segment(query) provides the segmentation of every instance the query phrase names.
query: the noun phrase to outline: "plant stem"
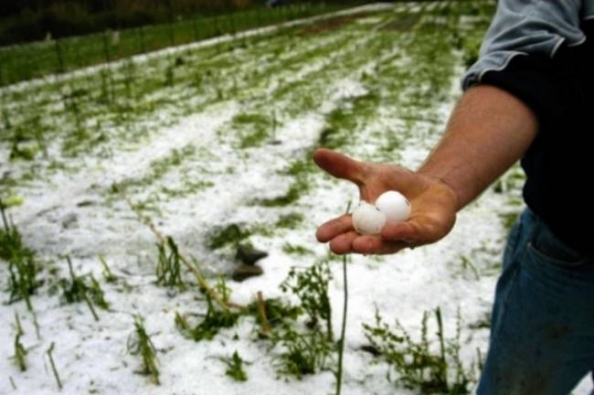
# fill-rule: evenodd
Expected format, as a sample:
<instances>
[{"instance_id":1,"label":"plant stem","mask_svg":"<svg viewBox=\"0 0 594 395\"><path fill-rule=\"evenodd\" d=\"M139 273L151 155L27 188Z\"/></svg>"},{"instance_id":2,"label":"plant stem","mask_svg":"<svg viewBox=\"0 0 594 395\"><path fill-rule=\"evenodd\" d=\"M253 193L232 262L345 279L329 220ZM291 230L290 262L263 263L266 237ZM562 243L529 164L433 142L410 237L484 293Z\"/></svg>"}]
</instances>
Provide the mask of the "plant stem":
<instances>
[{"instance_id":1,"label":"plant stem","mask_svg":"<svg viewBox=\"0 0 594 395\"><path fill-rule=\"evenodd\" d=\"M343 257L343 271L344 293L343 313L343 317L341 331L341 336L339 344L339 357L337 375L336 391L336 395L340 395L341 393L342 382L343 366L343 359L345 339L346 329L347 316L348 304L348 287L347 264L347 257L345 254Z\"/></svg>"},{"instance_id":2,"label":"plant stem","mask_svg":"<svg viewBox=\"0 0 594 395\"><path fill-rule=\"evenodd\" d=\"M443 327L443 322L440 308L439 307L435 309L435 313L437 321L438 326L438 330L437 334L440 342L440 356L441 360L440 369L440 374L442 377L446 388L449 390L448 380L447 373L447 367L446 352Z\"/></svg>"},{"instance_id":3,"label":"plant stem","mask_svg":"<svg viewBox=\"0 0 594 395\"><path fill-rule=\"evenodd\" d=\"M341 336L339 344L339 357L337 373L336 378L337 381L336 386L336 395L340 395L342 386L343 364L343 359L346 329L347 314L348 308L348 291L347 260L347 256L343 254L343 271L344 293L343 312L343 316L341 330ZM351 205L351 201L348 202L347 208L345 212L348 213L350 209Z\"/></svg>"},{"instance_id":4,"label":"plant stem","mask_svg":"<svg viewBox=\"0 0 594 395\"><path fill-rule=\"evenodd\" d=\"M15 354L13 358L16 364L22 372L26 371L27 367L25 359L27 352L23 346L21 342L21 338L24 334L18 313L17 314L15 310L16 332L17 332L15 336L14 345Z\"/></svg>"},{"instance_id":5,"label":"plant stem","mask_svg":"<svg viewBox=\"0 0 594 395\"><path fill-rule=\"evenodd\" d=\"M96 312L96 311L93 306L87 295L86 290L83 294L83 297L92 314L95 321L99 321L100 319Z\"/></svg>"},{"instance_id":6,"label":"plant stem","mask_svg":"<svg viewBox=\"0 0 594 395\"><path fill-rule=\"evenodd\" d=\"M53 373L58 385L60 391L63 387L57 370L54 361L52 354L54 347L55 343L53 341L50 346L46 352L49 358Z\"/></svg>"},{"instance_id":7,"label":"plant stem","mask_svg":"<svg viewBox=\"0 0 594 395\"><path fill-rule=\"evenodd\" d=\"M35 310L32 309L31 312L33 319L33 323L35 328L36 336L38 340L41 340L40 327L38 322L37 317Z\"/></svg>"}]
</instances>

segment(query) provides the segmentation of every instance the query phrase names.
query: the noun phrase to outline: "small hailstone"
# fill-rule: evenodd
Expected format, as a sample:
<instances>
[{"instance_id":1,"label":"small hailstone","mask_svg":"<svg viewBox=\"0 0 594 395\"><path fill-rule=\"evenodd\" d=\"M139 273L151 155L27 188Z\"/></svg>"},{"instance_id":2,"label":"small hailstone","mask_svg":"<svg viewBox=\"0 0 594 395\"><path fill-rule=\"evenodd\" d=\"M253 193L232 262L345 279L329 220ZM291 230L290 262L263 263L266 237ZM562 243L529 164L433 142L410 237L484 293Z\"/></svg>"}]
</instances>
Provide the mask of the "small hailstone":
<instances>
[{"instance_id":1,"label":"small hailstone","mask_svg":"<svg viewBox=\"0 0 594 395\"><path fill-rule=\"evenodd\" d=\"M411 209L410 202L400 193L396 191L386 191L376 199L375 205L379 210L385 214L387 222L394 223L406 221L410 217Z\"/></svg>"},{"instance_id":2,"label":"small hailstone","mask_svg":"<svg viewBox=\"0 0 594 395\"><path fill-rule=\"evenodd\" d=\"M353 225L356 231L361 234L379 234L386 221L386 215L375 206L362 200L358 207L356 207L352 214L352 219Z\"/></svg>"}]
</instances>

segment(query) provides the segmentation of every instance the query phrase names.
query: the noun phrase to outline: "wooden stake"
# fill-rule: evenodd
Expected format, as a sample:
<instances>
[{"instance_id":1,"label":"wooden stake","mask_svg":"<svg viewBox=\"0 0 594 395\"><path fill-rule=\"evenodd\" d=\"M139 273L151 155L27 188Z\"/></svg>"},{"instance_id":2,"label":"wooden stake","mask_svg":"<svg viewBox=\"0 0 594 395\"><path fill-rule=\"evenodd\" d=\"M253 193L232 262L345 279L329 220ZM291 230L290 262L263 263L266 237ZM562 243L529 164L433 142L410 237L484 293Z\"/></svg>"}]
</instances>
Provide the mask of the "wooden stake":
<instances>
[{"instance_id":1,"label":"wooden stake","mask_svg":"<svg viewBox=\"0 0 594 395\"><path fill-rule=\"evenodd\" d=\"M269 323L267 318L264 299L261 291L257 292L258 305L258 309L259 313L262 323L262 334L267 336L270 332L271 331Z\"/></svg>"}]
</instances>

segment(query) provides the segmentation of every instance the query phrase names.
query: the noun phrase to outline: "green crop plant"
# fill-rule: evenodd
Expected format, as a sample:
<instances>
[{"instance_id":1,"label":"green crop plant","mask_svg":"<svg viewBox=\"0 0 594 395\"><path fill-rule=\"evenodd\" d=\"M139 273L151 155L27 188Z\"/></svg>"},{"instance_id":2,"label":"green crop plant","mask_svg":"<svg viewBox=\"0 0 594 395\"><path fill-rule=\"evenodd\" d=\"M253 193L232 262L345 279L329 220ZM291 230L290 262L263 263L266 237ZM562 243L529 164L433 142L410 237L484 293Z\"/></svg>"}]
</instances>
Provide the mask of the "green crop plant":
<instances>
[{"instance_id":1,"label":"green crop plant","mask_svg":"<svg viewBox=\"0 0 594 395\"><path fill-rule=\"evenodd\" d=\"M244 365L245 363L236 350L230 358L221 358L221 360L228 366L224 374L230 377L234 380L238 382L244 382L248 380L247 373L245 372Z\"/></svg>"},{"instance_id":2,"label":"green crop plant","mask_svg":"<svg viewBox=\"0 0 594 395\"><path fill-rule=\"evenodd\" d=\"M332 356L335 350L335 344L328 342L327 335L316 328L301 332L296 330L290 325L282 325L284 326L273 332L270 338L274 347L281 347L281 352L275 359L275 364L277 371L280 375L291 376L301 379L305 375L309 375L324 370L331 369L332 360Z\"/></svg>"},{"instance_id":3,"label":"green crop plant","mask_svg":"<svg viewBox=\"0 0 594 395\"><path fill-rule=\"evenodd\" d=\"M172 237L167 237L166 242L158 243L158 261L156 269L157 284L172 287L176 287L181 291L185 290L186 288L181 275L181 267L182 265L179 250Z\"/></svg>"},{"instance_id":4,"label":"green crop plant","mask_svg":"<svg viewBox=\"0 0 594 395\"><path fill-rule=\"evenodd\" d=\"M231 289L227 286L225 279L223 276L219 276L214 287L214 291L219 295L222 301L226 304L228 304L230 300L231 293Z\"/></svg>"},{"instance_id":5,"label":"green crop plant","mask_svg":"<svg viewBox=\"0 0 594 395\"><path fill-rule=\"evenodd\" d=\"M50 362L50 365L52 369L53 374L58 386L59 390L61 391L63 387L63 385L58 372L53 356L54 346L55 348L55 344L56 343L52 342L46 353Z\"/></svg>"},{"instance_id":6,"label":"green crop plant","mask_svg":"<svg viewBox=\"0 0 594 395\"><path fill-rule=\"evenodd\" d=\"M93 316L96 321L99 321L99 317L94 307L94 305L106 310L110 307L104 297L104 293L99 284L92 275L82 276L77 276L74 272L71 259L68 255L66 258L69 268L70 280L64 279L60 279L58 284L62 289L62 298L65 303L75 303L84 301L87 305ZM89 282L86 278L90 278Z\"/></svg>"},{"instance_id":7,"label":"green crop plant","mask_svg":"<svg viewBox=\"0 0 594 395\"><path fill-rule=\"evenodd\" d=\"M272 346L280 349L280 353L275 359L277 372L281 375L292 376L300 379L305 375L312 374L324 370L332 369L335 361L333 357L336 350L332 328L331 315L332 311L328 291L328 284L332 277L330 272L328 260L321 260L304 270L291 269L287 277L280 287L283 292L291 292L299 298L300 302L298 306L294 307L286 306L275 300L268 301L268 305L265 304L267 316L274 329L269 336ZM305 314L305 328L297 329L298 318Z\"/></svg>"},{"instance_id":8,"label":"green crop plant","mask_svg":"<svg viewBox=\"0 0 594 395\"><path fill-rule=\"evenodd\" d=\"M208 340L212 340L222 328L232 328L237 322L242 313L229 310L225 310L216 308L210 293L206 292L205 295L207 303L207 311L203 319L197 325L193 326L189 323L187 319L178 313L175 316L175 324L179 331L185 336L195 341ZM224 282L219 281L214 290L216 292L222 303L226 304L230 293Z\"/></svg>"},{"instance_id":9,"label":"green crop plant","mask_svg":"<svg viewBox=\"0 0 594 395\"><path fill-rule=\"evenodd\" d=\"M104 256L103 255L99 255L99 259L102 265L103 269L103 276L106 282L111 283L113 283L117 281L118 277L114 275L107 263Z\"/></svg>"},{"instance_id":10,"label":"green crop plant","mask_svg":"<svg viewBox=\"0 0 594 395\"><path fill-rule=\"evenodd\" d=\"M160 385L158 363L156 353L156 349L152 341L145 328L143 318L136 315L134 325L135 328L134 335L128 339L128 350L131 355L140 355L142 361L142 365L141 369L138 373L149 376L152 382L157 385Z\"/></svg>"},{"instance_id":11,"label":"green crop plant","mask_svg":"<svg viewBox=\"0 0 594 395\"><path fill-rule=\"evenodd\" d=\"M325 336L328 342L332 342L334 338L332 326L332 309L329 296L329 283L332 277L328 260L324 259L317 262L305 270L300 270L296 268L292 268L289 272L288 277L281 283L280 288L284 293L290 291L300 299L300 306L308 316L309 321L308 325L312 327L316 327L321 324L325 324Z\"/></svg>"},{"instance_id":12,"label":"green crop plant","mask_svg":"<svg viewBox=\"0 0 594 395\"><path fill-rule=\"evenodd\" d=\"M228 246L237 246L242 241L251 236L253 230L247 229L237 224L231 224L224 227L214 230L208 237L207 245L210 249L215 250Z\"/></svg>"},{"instance_id":13,"label":"green crop plant","mask_svg":"<svg viewBox=\"0 0 594 395\"><path fill-rule=\"evenodd\" d=\"M278 298L271 298L263 301L263 308L267 323L272 329L281 327L284 325L290 324L295 322L299 316L303 315L303 309L299 306L292 306L284 302ZM259 309L259 301L254 301L247 306L247 312L251 315L255 317L257 322L260 326L264 325Z\"/></svg>"},{"instance_id":14,"label":"green crop plant","mask_svg":"<svg viewBox=\"0 0 594 395\"><path fill-rule=\"evenodd\" d=\"M25 358L27 354L27 351L24 347L21 342L21 338L24 334L18 313L15 312L15 321L16 333L14 343L14 354L12 359L20 370L23 372L27 370L27 366Z\"/></svg>"},{"instance_id":15,"label":"green crop plant","mask_svg":"<svg viewBox=\"0 0 594 395\"><path fill-rule=\"evenodd\" d=\"M91 302L95 305L105 310L109 310L109 303L105 299L104 292L99 283L94 277L93 275L89 275L90 283L88 290L88 292Z\"/></svg>"},{"instance_id":16,"label":"green crop plant","mask_svg":"<svg viewBox=\"0 0 594 395\"><path fill-rule=\"evenodd\" d=\"M3 229L0 229L0 258L8 262L9 274L9 284L8 288L10 293L9 304L21 300L25 300L27 306L30 311L34 311L29 297L34 294L36 290L40 285L40 281L36 279L39 269L33 252L23 244L21 235L16 227L8 218L4 207L4 203L0 199L0 216L2 217Z\"/></svg>"},{"instance_id":17,"label":"green crop plant","mask_svg":"<svg viewBox=\"0 0 594 395\"><path fill-rule=\"evenodd\" d=\"M436 339L429 339L428 330L429 313L425 312L423 316L420 339L416 342L397 320L394 329L386 324L377 310L375 325L363 324L365 336L370 343L369 349L373 351L381 360L386 362L390 368L390 372L396 373L396 382L401 384L408 388L425 393L435 393L453 395L470 394L470 386L474 378L473 368L467 369L463 366L460 357L460 315L458 319L457 333L454 338L447 340L444 333L441 311L438 307L433 313L437 325ZM433 345L437 341L437 352Z\"/></svg>"},{"instance_id":18,"label":"green crop plant","mask_svg":"<svg viewBox=\"0 0 594 395\"><path fill-rule=\"evenodd\" d=\"M11 133L9 133L11 146L9 158L11 160L17 160L19 159L27 161L33 161L35 158L39 150L39 146L31 142L35 139L35 136L27 126L18 124L20 125L13 128Z\"/></svg>"}]
</instances>

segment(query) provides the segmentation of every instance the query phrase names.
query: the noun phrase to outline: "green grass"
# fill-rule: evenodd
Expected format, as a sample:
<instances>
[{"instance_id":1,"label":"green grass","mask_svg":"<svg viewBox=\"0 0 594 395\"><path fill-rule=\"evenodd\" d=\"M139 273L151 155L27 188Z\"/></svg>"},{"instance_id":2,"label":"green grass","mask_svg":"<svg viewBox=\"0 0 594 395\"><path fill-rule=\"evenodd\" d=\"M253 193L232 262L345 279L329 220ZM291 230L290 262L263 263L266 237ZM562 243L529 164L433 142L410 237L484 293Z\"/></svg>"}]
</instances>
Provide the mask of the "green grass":
<instances>
[{"instance_id":1,"label":"green grass","mask_svg":"<svg viewBox=\"0 0 594 395\"><path fill-rule=\"evenodd\" d=\"M176 313L175 320L175 324L179 331L185 336L197 342L204 340L211 341L222 329L234 327L242 314L228 310L220 310L215 307L209 294L205 294L207 299L208 306L206 314L202 320L195 325L193 325L187 321L187 319L178 313Z\"/></svg>"},{"instance_id":2,"label":"green grass","mask_svg":"<svg viewBox=\"0 0 594 395\"><path fill-rule=\"evenodd\" d=\"M171 237L167 237L166 242L164 241L161 243L157 244L158 250L158 261L156 271L156 284L171 287L176 287L181 291L185 290L186 286L182 278L181 267L181 259L177 245Z\"/></svg>"},{"instance_id":3,"label":"green grass","mask_svg":"<svg viewBox=\"0 0 594 395\"><path fill-rule=\"evenodd\" d=\"M234 380L238 382L243 382L248 380L247 372L246 374L244 367L245 362L240 356L236 350L230 358L226 358L221 359L227 366L225 374L230 377Z\"/></svg>"},{"instance_id":4,"label":"green grass","mask_svg":"<svg viewBox=\"0 0 594 395\"><path fill-rule=\"evenodd\" d=\"M223 16L200 17L195 19L178 21L172 25L166 24L147 26L119 31L117 39L114 33L108 32L79 37L0 48L0 56L3 60L0 64L0 86L11 84L56 73L60 73L161 49L174 45L185 44L227 34L232 34L248 29L275 24L286 21L334 11L344 7L326 4L320 5L302 5L281 9L259 8L241 11Z\"/></svg>"},{"instance_id":5,"label":"green grass","mask_svg":"<svg viewBox=\"0 0 594 395\"><path fill-rule=\"evenodd\" d=\"M215 229L208 236L207 246L212 250L216 250L230 245L236 247L242 241L250 237L253 231L244 226L236 224L231 224L226 226Z\"/></svg>"},{"instance_id":6,"label":"green grass","mask_svg":"<svg viewBox=\"0 0 594 395\"><path fill-rule=\"evenodd\" d=\"M231 126L235 132L239 134L239 149L259 146L268 138L273 135L274 120L267 116L259 113L241 113L234 117L231 122Z\"/></svg>"},{"instance_id":7,"label":"green grass","mask_svg":"<svg viewBox=\"0 0 594 395\"><path fill-rule=\"evenodd\" d=\"M140 355L142 362L141 368L137 373L148 376L153 384L160 385L160 372L158 368L157 351L144 325L144 319L136 315L134 325L135 329L133 337L130 338L128 344L128 350L131 355Z\"/></svg>"},{"instance_id":8,"label":"green grass","mask_svg":"<svg viewBox=\"0 0 594 395\"><path fill-rule=\"evenodd\" d=\"M441 310L437 308L431 313L425 311L422 321L420 339L416 340L396 321L394 328L385 323L377 311L375 325L363 324L365 336L370 344L366 349L370 351L388 364L389 368L395 375L394 382L424 394L438 394L459 395L470 394L470 385L476 380L474 366L466 367L461 363L460 349L461 345L460 332L461 320L459 316L456 335L451 338L446 338L443 326ZM436 329L434 338L429 338L429 319L432 315L435 319L435 325L430 325ZM389 372L388 379L393 376Z\"/></svg>"},{"instance_id":9,"label":"green grass","mask_svg":"<svg viewBox=\"0 0 594 395\"><path fill-rule=\"evenodd\" d=\"M23 372L27 370L27 365L26 361L27 349L23 346L21 342L21 338L24 334L18 313L15 312L15 324L16 332L14 342L14 354L11 358L20 371Z\"/></svg>"},{"instance_id":10,"label":"green grass","mask_svg":"<svg viewBox=\"0 0 594 395\"><path fill-rule=\"evenodd\" d=\"M41 285L41 281L37 278L40 271L40 268L35 256L34 252L23 243L21 234L9 217L6 211L2 200L0 200L0 215L2 223L0 230L0 259L7 262L9 274L8 289L10 294L9 303L13 303L21 300L25 301L29 311L33 312L33 308L31 297Z\"/></svg>"},{"instance_id":11,"label":"green grass","mask_svg":"<svg viewBox=\"0 0 594 395\"><path fill-rule=\"evenodd\" d=\"M58 286L62 288L62 299L65 303L69 303L85 302L94 318L96 322L99 321L99 317L94 307L97 306L106 311L109 307L109 303L105 300L103 291L99 283L92 275L78 276L74 272L71 260L67 255L66 259L68 263L70 278L70 280L64 278L60 279Z\"/></svg>"}]
</instances>

